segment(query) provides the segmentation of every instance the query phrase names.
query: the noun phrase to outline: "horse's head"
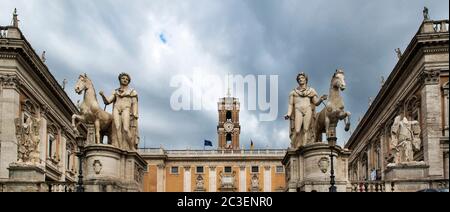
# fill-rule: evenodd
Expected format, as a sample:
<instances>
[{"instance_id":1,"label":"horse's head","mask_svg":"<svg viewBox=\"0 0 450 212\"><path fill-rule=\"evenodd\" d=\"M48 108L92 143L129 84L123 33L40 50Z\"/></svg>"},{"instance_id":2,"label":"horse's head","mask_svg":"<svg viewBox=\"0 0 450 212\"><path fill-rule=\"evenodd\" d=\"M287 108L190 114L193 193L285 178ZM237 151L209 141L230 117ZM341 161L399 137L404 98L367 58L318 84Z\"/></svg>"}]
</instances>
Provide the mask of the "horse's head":
<instances>
[{"instance_id":1,"label":"horse's head","mask_svg":"<svg viewBox=\"0 0 450 212\"><path fill-rule=\"evenodd\" d=\"M346 88L345 78L344 71L340 69L337 69L335 73L332 80L332 85L330 85L334 88L339 89L342 91L344 91Z\"/></svg>"},{"instance_id":2,"label":"horse's head","mask_svg":"<svg viewBox=\"0 0 450 212\"><path fill-rule=\"evenodd\" d=\"M78 94L80 94L87 89L88 89L88 86L90 81L86 74L82 75L80 75L78 80L75 86L75 92Z\"/></svg>"}]
</instances>

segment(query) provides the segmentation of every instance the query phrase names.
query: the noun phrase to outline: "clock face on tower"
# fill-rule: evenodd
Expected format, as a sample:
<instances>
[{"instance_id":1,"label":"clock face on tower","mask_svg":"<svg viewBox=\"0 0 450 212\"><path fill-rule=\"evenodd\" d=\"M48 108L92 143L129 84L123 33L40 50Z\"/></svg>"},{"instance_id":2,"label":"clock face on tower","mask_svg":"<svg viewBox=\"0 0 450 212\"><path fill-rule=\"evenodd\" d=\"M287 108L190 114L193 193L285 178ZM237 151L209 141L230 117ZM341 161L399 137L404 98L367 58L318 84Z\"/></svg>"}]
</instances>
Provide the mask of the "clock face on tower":
<instances>
[{"instance_id":1,"label":"clock face on tower","mask_svg":"<svg viewBox=\"0 0 450 212\"><path fill-rule=\"evenodd\" d=\"M233 97L229 96L228 97L220 98L218 103L218 107L219 117L217 128L218 138L218 149L239 149L239 137L241 128L239 122L239 110L240 104L238 98Z\"/></svg>"},{"instance_id":2,"label":"clock face on tower","mask_svg":"<svg viewBox=\"0 0 450 212\"><path fill-rule=\"evenodd\" d=\"M224 128L226 132L232 132L234 127L234 124L232 122L228 121L229 122L224 123Z\"/></svg>"}]
</instances>

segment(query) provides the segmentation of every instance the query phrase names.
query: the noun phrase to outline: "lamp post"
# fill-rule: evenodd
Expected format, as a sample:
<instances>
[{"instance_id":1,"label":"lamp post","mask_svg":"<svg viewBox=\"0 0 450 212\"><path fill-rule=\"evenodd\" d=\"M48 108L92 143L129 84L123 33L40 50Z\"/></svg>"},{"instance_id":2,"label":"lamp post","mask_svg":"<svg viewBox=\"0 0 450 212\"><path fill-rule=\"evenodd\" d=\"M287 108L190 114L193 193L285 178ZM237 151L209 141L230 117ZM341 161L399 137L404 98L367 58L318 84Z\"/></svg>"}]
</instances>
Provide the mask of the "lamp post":
<instances>
[{"instance_id":1,"label":"lamp post","mask_svg":"<svg viewBox=\"0 0 450 212\"><path fill-rule=\"evenodd\" d=\"M337 189L335 185L335 181L333 159L334 155L333 154L333 147L334 149L336 144L337 138L334 136L330 136L327 138L330 148L331 152L330 157L331 162L330 179L330 183L329 192L337 192Z\"/></svg>"},{"instance_id":2,"label":"lamp post","mask_svg":"<svg viewBox=\"0 0 450 212\"><path fill-rule=\"evenodd\" d=\"M84 144L85 138L81 137L77 137L76 139L79 150L76 154L79 160L79 173L77 187L76 191L79 192L84 192L83 181L82 164L83 159L84 155Z\"/></svg>"}]
</instances>

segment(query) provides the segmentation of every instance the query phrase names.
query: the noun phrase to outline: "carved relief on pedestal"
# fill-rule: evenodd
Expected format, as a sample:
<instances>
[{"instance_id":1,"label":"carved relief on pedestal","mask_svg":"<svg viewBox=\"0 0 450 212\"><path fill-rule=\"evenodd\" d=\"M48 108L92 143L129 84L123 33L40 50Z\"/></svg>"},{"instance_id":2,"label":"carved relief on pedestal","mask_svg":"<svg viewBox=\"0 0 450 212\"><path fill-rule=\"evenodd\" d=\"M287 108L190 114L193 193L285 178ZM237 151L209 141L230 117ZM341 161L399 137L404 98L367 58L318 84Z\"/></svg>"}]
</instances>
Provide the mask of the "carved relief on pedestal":
<instances>
[{"instance_id":1,"label":"carved relief on pedestal","mask_svg":"<svg viewBox=\"0 0 450 212\"><path fill-rule=\"evenodd\" d=\"M101 173L102 167L102 162L101 164L100 160L95 160L93 164L93 168L96 175L99 175Z\"/></svg>"},{"instance_id":2,"label":"carved relief on pedestal","mask_svg":"<svg viewBox=\"0 0 450 212\"><path fill-rule=\"evenodd\" d=\"M330 163L329 158L325 157L322 157L318 162L318 166L322 173L326 173L328 170Z\"/></svg>"}]
</instances>

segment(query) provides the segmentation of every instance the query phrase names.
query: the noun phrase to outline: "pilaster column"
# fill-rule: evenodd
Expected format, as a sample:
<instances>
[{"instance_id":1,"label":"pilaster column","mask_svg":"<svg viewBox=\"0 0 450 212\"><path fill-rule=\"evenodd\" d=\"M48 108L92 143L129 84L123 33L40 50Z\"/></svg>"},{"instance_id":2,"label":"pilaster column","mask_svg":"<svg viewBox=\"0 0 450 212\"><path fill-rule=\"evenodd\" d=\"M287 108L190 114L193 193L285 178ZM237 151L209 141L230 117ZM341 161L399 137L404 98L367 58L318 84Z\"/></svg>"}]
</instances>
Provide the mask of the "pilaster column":
<instances>
[{"instance_id":1,"label":"pilaster column","mask_svg":"<svg viewBox=\"0 0 450 212\"><path fill-rule=\"evenodd\" d=\"M0 143L0 178L9 178L9 173L8 168L10 163L17 161L17 139L15 131L15 120L20 109L20 96L19 87L21 86L21 82L17 75L6 75L0 74Z\"/></svg>"},{"instance_id":2,"label":"pilaster column","mask_svg":"<svg viewBox=\"0 0 450 212\"><path fill-rule=\"evenodd\" d=\"M165 164L162 163L157 165L157 188L157 192L162 192L166 191L164 189L165 182L164 178L165 168Z\"/></svg>"},{"instance_id":3,"label":"pilaster column","mask_svg":"<svg viewBox=\"0 0 450 212\"><path fill-rule=\"evenodd\" d=\"M209 166L209 192L215 192L217 191L216 174L216 167L214 166Z\"/></svg>"},{"instance_id":4,"label":"pilaster column","mask_svg":"<svg viewBox=\"0 0 450 212\"><path fill-rule=\"evenodd\" d=\"M245 165L241 165L239 171L240 169L239 176L239 191L242 192L247 192L247 188L246 184L247 186L246 171L246 167Z\"/></svg>"},{"instance_id":5,"label":"pilaster column","mask_svg":"<svg viewBox=\"0 0 450 212\"><path fill-rule=\"evenodd\" d=\"M186 192L191 192L191 166L184 166L184 174L183 183L184 187L183 191Z\"/></svg>"},{"instance_id":6,"label":"pilaster column","mask_svg":"<svg viewBox=\"0 0 450 212\"><path fill-rule=\"evenodd\" d=\"M270 192L272 191L272 187L271 170L271 166L269 165L265 166L264 167L264 192Z\"/></svg>"},{"instance_id":7,"label":"pilaster column","mask_svg":"<svg viewBox=\"0 0 450 212\"><path fill-rule=\"evenodd\" d=\"M424 152L424 160L429 166L429 171L428 175L431 177L442 177L443 175L442 169L443 165L443 153L440 147L440 138L442 134L441 127L441 98L439 80L440 74L440 70L425 70L420 74L423 85L421 92L421 103L422 121L421 126L423 126L422 133Z\"/></svg>"}]
</instances>

